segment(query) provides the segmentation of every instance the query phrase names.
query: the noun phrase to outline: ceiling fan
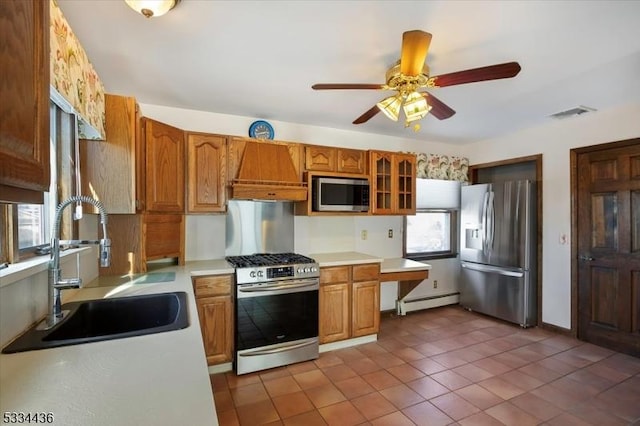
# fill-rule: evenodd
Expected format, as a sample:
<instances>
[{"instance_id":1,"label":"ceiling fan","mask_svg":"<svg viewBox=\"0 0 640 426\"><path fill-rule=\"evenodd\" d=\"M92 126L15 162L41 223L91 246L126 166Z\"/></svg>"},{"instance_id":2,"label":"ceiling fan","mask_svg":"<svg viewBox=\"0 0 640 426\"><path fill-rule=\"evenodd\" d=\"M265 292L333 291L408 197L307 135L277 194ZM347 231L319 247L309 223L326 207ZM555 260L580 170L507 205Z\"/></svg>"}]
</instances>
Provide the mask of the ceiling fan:
<instances>
[{"instance_id":1,"label":"ceiling fan","mask_svg":"<svg viewBox=\"0 0 640 426\"><path fill-rule=\"evenodd\" d=\"M394 121L398 120L401 107L404 110L407 128L411 122L424 118L429 112L438 119L443 120L455 115L455 111L431 94L422 90L476 82L516 77L522 67L516 62L511 62L476 68L435 76L429 76L429 68L425 62L432 35L420 30L411 30L403 33L401 59L386 72L386 84L315 84L311 87L316 90L353 89L390 90L398 91L395 95L385 98L353 121L353 125L365 123L381 111L388 117ZM414 130L419 130L419 124Z\"/></svg>"}]
</instances>

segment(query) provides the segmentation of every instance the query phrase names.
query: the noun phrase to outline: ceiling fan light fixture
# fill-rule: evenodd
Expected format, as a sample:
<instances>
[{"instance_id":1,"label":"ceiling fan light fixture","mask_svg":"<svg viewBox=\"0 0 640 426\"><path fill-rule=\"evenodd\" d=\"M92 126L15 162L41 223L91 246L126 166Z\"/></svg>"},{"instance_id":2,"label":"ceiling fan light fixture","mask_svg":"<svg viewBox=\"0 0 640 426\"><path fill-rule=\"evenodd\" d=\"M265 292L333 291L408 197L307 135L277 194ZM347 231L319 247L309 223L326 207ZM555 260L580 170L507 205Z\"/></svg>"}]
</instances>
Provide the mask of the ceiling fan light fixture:
<instances>
[{"instance_id":1,"label":"ceiling fan light fixture","mask_svg":"<svg viewBox=\"0 0 640 426\"><path fill-rule=\"evenodd\" d=\"M415 91L410 93L407 97L405 102L403 108L406 118L406 122L409 123L423 118L428 114L432 107L428 105L426 100L424 96L420 93Z\"/></svg>"},{"instance_id":2,"label":"ceiling fan light fixture","mask_svg":"<svg viewBox=\"0 0 640 426\"><path fill-rule=\"evenodd\" d=\"M390 119L394 121L398 121L401 106L403 100L401 94L396 94L398 95L388 97L384 99L376 104L379 109Z\"/></svg>"},{"instance_id":3,"label":"ceiling fan light fixture","mask_svg":"<svg viewBox=\"0 0 640 426\"><path fill-rule=\"evenodd\" d=\"M178 5L181 0L125 0L126 4L132 9L148 18L162 16Z\"/></svg>"}]
</instances>

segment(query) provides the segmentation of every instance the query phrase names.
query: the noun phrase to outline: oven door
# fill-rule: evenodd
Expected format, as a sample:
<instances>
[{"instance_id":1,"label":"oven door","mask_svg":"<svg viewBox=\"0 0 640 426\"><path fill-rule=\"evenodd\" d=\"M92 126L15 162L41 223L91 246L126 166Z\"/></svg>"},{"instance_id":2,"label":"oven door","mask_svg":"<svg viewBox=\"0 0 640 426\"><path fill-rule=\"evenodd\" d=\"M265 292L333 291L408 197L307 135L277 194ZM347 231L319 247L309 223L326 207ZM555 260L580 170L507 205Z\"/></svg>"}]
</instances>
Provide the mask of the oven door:
<instances>
[{"instance_id":1,"label":"oven door","mask_svg":"<svg viewBox=\"0 0 640 426\"><path fill-rule=\"evenodd\" d=\"M318 337L318 298L319 282L318 278L297 280L286 280L264 283L245 284L237 285L236 289L236 351L240 351Z\"/></svg>"}]
</instances>

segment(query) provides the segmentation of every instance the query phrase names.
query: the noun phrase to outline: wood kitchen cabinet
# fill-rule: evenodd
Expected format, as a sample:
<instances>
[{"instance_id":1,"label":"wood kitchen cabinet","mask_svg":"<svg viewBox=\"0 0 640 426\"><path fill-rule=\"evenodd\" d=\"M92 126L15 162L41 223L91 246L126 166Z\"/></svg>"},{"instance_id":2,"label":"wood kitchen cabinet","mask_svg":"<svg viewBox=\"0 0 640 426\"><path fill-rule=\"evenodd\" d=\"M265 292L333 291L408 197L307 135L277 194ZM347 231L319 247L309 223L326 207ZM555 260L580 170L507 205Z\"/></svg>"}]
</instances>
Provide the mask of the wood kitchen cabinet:
<instances>
[{"instance_id":1,"label":"wood kitchen cabinet","mask_svg":"<svg viewBox=\"0 0 640 426\"><path fill-rule=\"evenodd\" d=\"M187 136L187 213L199 213L222 212L226 211L226 172L227 150L227 140L225 136L189 132Z\"/></svg>"},{"instance_id":2,"label":"wood kitchen cabinet","mask_svg":"<svg viewBox=\"0 0 640 426\"><path fill-rule=\"evenodd\" d=\"M375 264L355 265L352 268L353 279L352 290L352 310L351 333L352 337L357 337L376 333L379 331L380 311L380 284L379 280L380 268L380 263Z\"/></svg>"},{"instance_id":3,"label":"wood kitchen cabinet","mask_svg":"<svg viewBox=\"0 0 640 426\"><path fill-rule=\"evenodd\" d=\"M364 175L366 172L366 151L326 146L321 146L309 145L305 147L305 169L308 171L323 171L335 173L355 174Z\"/></svg>"},{"instance_id":4,"label":"wood kitchen cabinet","mask_svg":"<svg viewBox=\"0 0 640 426\"><path fill-rule=\"evenodd\" d=\"M0 53L0 73L3 82L0 94L0 174L0 201L39 203L43 201L42 192L49 190L50 177L49 136L49 76L50 72L49 15L49 1L34 0L0 1L0 15L3 23L0 27L0 38L2 42L2 49Z\"/></svg>"},{"instance_id":5,"label":"wood kitchen cabinet","mask_svg":"<svg viewBox=\"0 0 640 426\"><path fill-rule=\"evenodd\" d=\"M135 98L106 94L105 98L106 118L106 141L85 140L80 145L83 191L102 201L109 215L107 230L112 242L112 262L109 268L100 268L100 275L107 275L146 272L146 261L157 259L176 258L179 265L184 263L184 164L185 160L183 131L156 121L140 118L140 110Z\"/></svg>"},{"instance_id":6,"label":"wood kitchen cabinet","mask_svg":"<svg viewBox=\"0 0 640 426\"><path fill-rule=\"evenodd\" d=\"M416 168L416 154L410 154L380 151L369 151L371 182L371 208L372 214L387 215L414 215L416 208L415 204Z\"/></svg>"},{"instance_id":7,"label":"wood kitchen cabinet","mask_svg":"<svg viewBox=\"0 0 640 426\"><path fill-rule=\"evenodd\" d=\"M351 269L348 265L339 267L320 268L319 314L319 339L321 344L347 339L350 335L350 314L351 310L350 301Z\"/></svg>"},{"instance_id":8,"label":"wood kitchen cabinet","mask_svg":"<svg viewBox=\"0 0 640 426\"><path fill-rule=\"evenodd\" d=\"M142 127L143 143L145 154L145 160L146 211L163 213L168 212L174 212L179 213L184 212L184 180L185 154L184 131L160 122L146 118L142 118Z\"/></svg>"},{"instance_id":9,"label":"wood kitchen cabinet","mask_svg":"<svg viewBox=\"0 0 640 426\"><path fill-rule=\"evenodd\" d=\"M320 269L319 316L319 336L321 344L344 340L349 338L375 334L379 331L380 305L379 263L372 264L339 266L335 267L324 267Z\"/></svg>"},{"instance_id":10,"label":"wood kitchen cabinet","mask_svg":"<svg viewBox=\"0 0 640 426\"><path fill-rule=\"evenodd\" d=\"M216 276L206 276L193 278L193 284L206 357L208 365L213 365L232 361L233 345L233 303L231 295L231 290L233 286L233 275L220 275Z\"/></svg>"},{"instance_id":11,"label":"wood kitchen cabinet","mask_svg":"<svg viewBox=\"0 0 640 426\"><path fill-rule=\"evenodd\" d=\"M133 214L144 210L145 202L145 171L144 154L141 143L140 110L135 98L105 94L105 125L106 141L85 140L80 145L82 188L101 201L109 214Z\"/></svg>"}]
</instances>

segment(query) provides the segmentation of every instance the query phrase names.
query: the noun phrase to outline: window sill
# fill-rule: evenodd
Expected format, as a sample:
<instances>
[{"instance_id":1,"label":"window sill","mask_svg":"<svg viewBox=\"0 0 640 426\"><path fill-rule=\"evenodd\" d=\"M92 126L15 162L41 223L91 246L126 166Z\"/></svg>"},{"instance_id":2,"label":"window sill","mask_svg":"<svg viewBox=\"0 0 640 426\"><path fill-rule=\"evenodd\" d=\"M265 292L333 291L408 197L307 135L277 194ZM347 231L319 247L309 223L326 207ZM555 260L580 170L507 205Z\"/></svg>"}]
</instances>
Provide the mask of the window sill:
<instances>
[{"instance_id":1,"label":"window sill","mask_svg":"<svg viewBox=\"0 0 640 426\"><path fill-rule=\"evenodd\" d=\"M405 255L404 257L411 260L418 261L423 261L443 259L455 258L459 257L457 253L440 253L442 254L424 255Z\"/></svg>"},{"instance_id":2,"label":"window sill","mask_svg":"<svg viewBox=\"0 0 640 426\"><path fill-rule=\"evenodd\" d=\"M30 258L15 264L10 264L7 268L0 270L0 288L29 277L43 271L47 270L50 257L50 255L43 255ZM81 247L79 248L70 249L61 253L61 258L86 251L91 250L91 247Z\"/></svg>"}]
</instances>

